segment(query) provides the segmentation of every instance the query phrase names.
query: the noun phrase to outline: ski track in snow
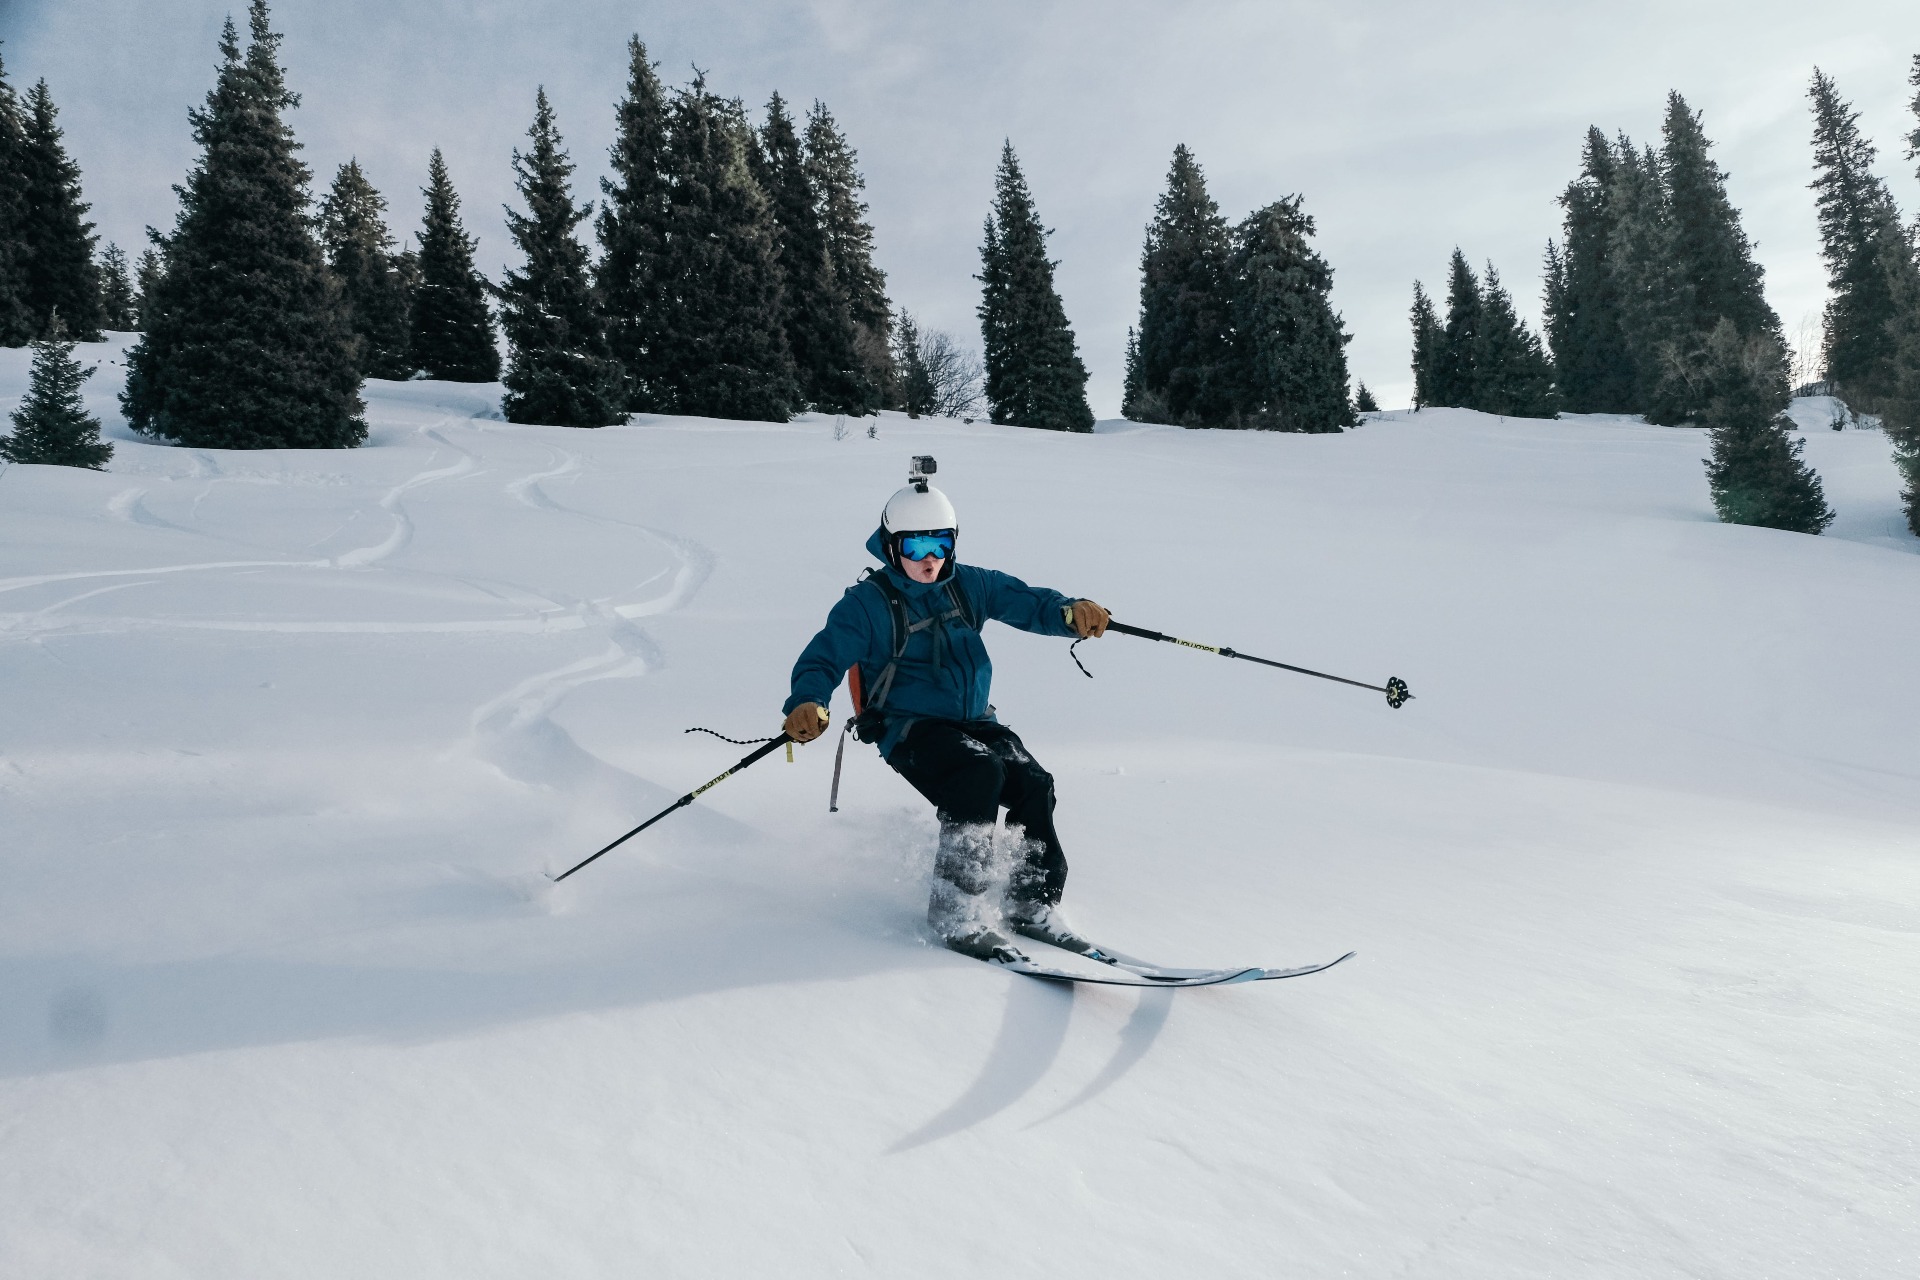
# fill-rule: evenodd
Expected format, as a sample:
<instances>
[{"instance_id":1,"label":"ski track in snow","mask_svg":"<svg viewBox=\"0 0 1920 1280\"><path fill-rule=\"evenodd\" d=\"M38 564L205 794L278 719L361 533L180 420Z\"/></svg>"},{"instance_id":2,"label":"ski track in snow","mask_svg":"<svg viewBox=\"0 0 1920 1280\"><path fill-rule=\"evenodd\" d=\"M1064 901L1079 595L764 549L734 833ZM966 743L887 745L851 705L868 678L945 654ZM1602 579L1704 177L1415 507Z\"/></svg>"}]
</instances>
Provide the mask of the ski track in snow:
<instances>
[{"instance_id":1,"label":"ski track in snow","mask_svg":"<svg viewBox=\"0 0 1920 1280\"><path fill-rule=\"evenodd\" d=\"M641 532L667 550L678 564L667 590L654 597L625 605L612 605L603 599L570 602L582 624L604 630L610 645L602 654L538 673L476 708L470 719L477 752L520 782L578 788L584 779L639 780L584 749L552 717L568 695L581 686L603 680L640 678L664 663L658 645L631 619L665 614L683 607L712 573L713 556L703 546L652 527L588 512L559 503L544 490L544 483L582 473L583 459L578 453L558 448L550 452L546 469L528 473L508 483L503 489L521 503L536 510Z\"/></svg>"},{"instance_id":2,"label":"ski track in snow","mask_svg":"<svg viewBox=\"0 0 1920 1280\"><path fill-rule=\"evenodd\" d=\"M572 690L597 681L639 678L663 664L660 649L633 620L665 614L685 606L711 573L713 558L706 548L660 529L571 507L556 500L541 486L582 472L585 459L572 450L548 448L542 465L503 485L504 491L528 508L559 518L586 521L638 532L666 550L675 562L667 589L634 602L579 598L473 575L404 569L394 563L415 538L417 525L406 498L429 486L484 474L486 456L447 437L456 420L449 414L414 431L434 446L428 465L385 491L376 504L391 522L383 539L324 559L216 561L24 576L0 580L0 593L70 581L128 577L132 581L90 588L30 612L0 615L0 633L47 635L157 629L273 634L406 634L603 632L608 643L604 652L535 674L478 705L470 716L470 749L518 781L572 791L586 785L651 786L584 750L552 717ZM343 618L298 620L125 617L68 621L59 615L85 600L158 581L164 575L252 572L263 569L401 573L465 585L533 616L416 622ZM121 491L107 502L107 513L119 521L199 536L218 536L154 516L144 503L150 489L136 486ZM216 484L237 482L207 450L193 450L191 480L206 481L188 510L195 518ZM438 465L442 451L458 455L451 464Z\"/></svg>"},{"instance_id":3,"label":"ski track in snow","mask_svg":"<svg viewBox=\"0 0 1920 1280\"><path fill-rule=\"evenodd\" d=\"M521 584L469 575L408 570L404 572L466 585L534 616L513 618L414 622L347 619L289 621L176 617L101 617L55 626L46 621L67 606L104 593L92 589L30 613L0 614L0 632L19 630L81 632L165 629L294 634L539 633L577 630L610 623L608 612L626 620L669 612L689 601L710 572L711 556L704 548L657 529L569 508L553 500L539 487L541 482L580 472L582 457L567 450L548 450L548 456L562 461L508 483L506 490L532 509L634 529L668 550L679 564L668 592L629 604L562 599ZM451 416L416 430L437 447L461 455L452 465L426 467L385 491L376 504L391 520L389 532L379 541L323 559L220 560L18 576L0 580L0 593L64 582L114 577L151 578L161 575L252 572L264 569L319 570L393 569L389 563L413 541L416 525L403 499L424 486L480 473L482 457L448 439L443 429L453 422ZM106 507L115 520L225 541L222 536L155 516L145 505L150 489L136 486L115 494ZM203 450L188 454L196 468L187 478L209 480L189 509L195 515L215 482L239 483ZM646 648L644 640L627 647Z\"/></svg>"},{"instance_id":4,"label":"ski track in snow","mask_svg":"<svg viewBox=\"0 0 1920 1280\"><path fill-rule=\"evenodd\" d=\"M410 491L437 481L456 478L474 472L478 465L472 453L451 444L439 430L422 428L422 434L462 456L451 466L424 470L388 491L380 500L380 505L393 520L393 529L387 538L378 544L349 552L335 558L335 565L343 568L366 567L388 559L404 548L414 535L413 522L401 500Z\"/></svg>"}]
</instances>

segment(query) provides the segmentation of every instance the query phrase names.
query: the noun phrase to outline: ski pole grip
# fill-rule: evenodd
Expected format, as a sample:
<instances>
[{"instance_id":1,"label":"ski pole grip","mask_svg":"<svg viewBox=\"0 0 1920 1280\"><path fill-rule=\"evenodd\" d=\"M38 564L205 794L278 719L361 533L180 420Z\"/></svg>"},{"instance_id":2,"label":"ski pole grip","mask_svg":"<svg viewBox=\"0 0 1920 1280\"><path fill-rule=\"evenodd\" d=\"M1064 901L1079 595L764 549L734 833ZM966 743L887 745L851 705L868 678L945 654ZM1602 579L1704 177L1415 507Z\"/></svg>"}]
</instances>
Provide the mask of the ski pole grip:
<instances>
[{"instance_id":1,"label":"ski pole grip","mask_svg":"<svg viewBox=\"0 0 1920 1280\"><path fill-rule=\"evenodd\" d=\"M1139 638L1157 641L1167 641L1171 638L1163 633L1133 626L1110 619L1106 629Z\"/></svg>"}]
</instances>

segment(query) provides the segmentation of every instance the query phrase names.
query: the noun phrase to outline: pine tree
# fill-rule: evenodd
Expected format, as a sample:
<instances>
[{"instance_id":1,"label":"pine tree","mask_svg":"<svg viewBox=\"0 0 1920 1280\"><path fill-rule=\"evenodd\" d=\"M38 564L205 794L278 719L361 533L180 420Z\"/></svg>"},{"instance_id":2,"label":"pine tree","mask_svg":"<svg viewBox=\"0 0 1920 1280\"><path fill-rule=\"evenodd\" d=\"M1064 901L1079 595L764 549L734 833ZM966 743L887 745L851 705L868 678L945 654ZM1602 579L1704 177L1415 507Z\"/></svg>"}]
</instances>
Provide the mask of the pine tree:
<instances>
[{"instance_id":1,"label":"pine tree","mask_svg":"<svg viewBox=\"0 0 1920 1280\"><path fill-rule=\"evenodd\" d=\"M65 152L56 110L44 79L28 92L23 143L19 153L22 209L15 232L26 256L26 303L36 330L43 329L57 310L68 332L80 340L97 341L100 337L101 307L99 271L94 261L93 224L83 219L90 206L82 199L79 168Z\"/></svg>"},{"instance_id":2,"label":"pine tree","mask_svg":"<svg viewBox=\"0 0 1920 1280\"><path fill-rule=\"evenodd\" d=\"M607 426L624 420L626 397L622 372L607 350L604 329L589 282L587 250L575 236L575 229L592 211L592 205L574 206L568 181L574 169L565 149L543 86L537 91L535 119L528 132L532 149L512 155L517 187L528 212L507 209L509 232L526 260L521 271L508 271L501 291L503 328L510 347L502 409L509 422L581 427Z\"/></svg>"},{"instance_id":3,"label":"pine tree","mask_svg":"<svg viewBox=\"0 0 1920 1280\"><path fill-rule=\"evenodd\" d=\"M1129 326L1124 359L1122 417L1134 421L1145 421L1138 415L1146 411L1141 401L1144 391L1136 330Z\"/></svg>"},{"instance_id":4,"label":"pine tree","mask_svg":"<svg viewBox=\"0 0 1920 1280\"><path fill-rule=\"evenodd\" d=\"M1554 385L1553 369L1537 337L1517 315L1511 297L1504 288L1493 265L1489 261L1480 294L1481 307L1473 354L1473 390L1469 407L1504 416L1552 418L1559 412L1560 399Z\"/></svg>"},{"instance_id":5,"label":"pine tree","mask_svg":"<svg viewBox=\"0 0 1920 1280\"><path fill-rule=\"evenodd\" d=\"M27 257L22 220L25 215L25 123L18 98L5 76L4 63L0 61L0 346L19 347L33 340L36 331L27 302Z\"/></svg>"},{"instance_id":6,"label":"pine tree","mask_svg":"<svg viewBox=\"0 0 1920 1280\"><path fill-rule=\"evenodd\" d=\"M337 290L310 229L308 171L281 113L296 105L277 60L280 37L271 29L265 0L252 0L249 12L251 42L243 54L230 21L219 42L224 61L205 109L189 114L202 156L180 191L182 208L174 231L165 241L165 269L143 298L144 339L130 351L122 403L135 429L197 448L353 447L365 438L352 344Z\"/></svg>"},{"instance_id":7,"label":"pine tree","mask_svg":"<svg viewBox=\"0 0 1920 1280\"><path fill-rule=\"evenodd\" d=\"M1895 284L1890 389L1880 406L1884 428L1894 447L1894 459L1904 482L1902 501L1909 529L1920 536L1920 265L1909 252L1905 269L1888 271ZM1920 159L1920 55L1915 55L1909 83L1917 90L1911 105L1917 125L1908 136L1907 159ZM1897 248L1890 237L1883 241L1883 254L1890 259ZM1920 242L1920 223L1912 238Z\"/></svg>"},{"instance_id":8,"label":"pine tree","mask_svg":"<svg viewBox=\"0 0 1920 1280\"><path fill-rule=\"evenodd\" d=\"M1707 470L1713 504L1722 521L1818 535L1833 520L1833 514L1826 506L1819 478L1800 458L1805 442L1793 439L1783 411L1789 397L1784 348L1769 334L1742 335L1731 319L1721 318L1707 341L1703 364L1707 393L1703 418L1713 447Z\"/></svg>"},{"instance_id":9,"label":"pine tree","mask_svg":"<svg viewBox=\"0 0 1920 1280\"><path fill-rule=\"evenodd\" d=\"M1890 191L1872 169L1876 149L1858 133L1858 113L1839 97L1833 80L1816 69L1809 94L1813 104L1816 206L1832 296L1826 308L1824 356L1827 376L1856 409L1874 410L1891 389L1892 340L1889 325L1895 320L1893 282L1884 271L1883 241L1904 235Z\"/></svg>"},{"instance_id":10,"label":"pine tree","mask_svg":"<svg viewBox=\"0 0 1920 1280\"><path fill-rule=\"evenodd\" d=\"M884 388L890 379L888 345L891 328L891 305L885 293L886 277L873 261L873 228L867 220L868 207L860 197L866 183L858 168L856 155L823 103L816 101L809 115L805 135L805 161L809 183L816 200L833 279L840 302L853 323L854 347L869 388Z\"/></svg>"},{"instance_id":11,"label":"pine tree","mask_svg":"<svg viewBox=\"0 0 1920 1280\"><path fill-rule=\"evenodd\" d=\"M982 301L979 307L985 353L985 391L993 421L1043 429L1090 432L1095 421L1084 392L1088 375L1079 355L1053 278L1055 264L1046 255L1046 230L1042 225L1011 144L1005 143L997 173L995 201L985 227L982 251Z\"/></svg>"},{"instance_id":12,"label":"pine tree","mask_svg":"<svg viewBox=\"0 0 1920 1280\"><path fill-rule=\"evenodd\" d=\"M1450 260L1447 319L1435 336L1429 392L1435 405L1455 407L1470 407L1475 399L1476 359L1483 301L1480 284L1460 250L1456 247Z\"/></svg>"},{"instance_id":13,"label":"pine tree","mask_svg":"<svg viewBox=\"0 0 1920 1280\"><path fill-rule=\"evenodd\" d=\"M1434 396L1436 389L1436 360L1444 337L1431 301L1420 282L1415 281L1414 298L1410 313L1413 343L1411 367L1415 382L1414 401L1416 410L1436 403Z\"/></svg>"},{"instance_id":14,"label":"pine tree","mask_svg":"<svg viewBox=\"0 0 1920 1280\"><path fill-rule=\"evenodd\" d=\"M1631 406L1650 421L1671 426L1685 421L1695 401L1684 383L1687 368L1682 362L1683 318L1692 313L1691 283L1680 274L1674 245L1675 233L1659 159L1651 149L1638 149L1624 136L1619 137L1615 152L1614 181L1609 195L1614 214L1610 269L1618 301L1619 327L1631 357L1634 381Z\"/></svg>"},{"instance_id":15,"label":"pine tree","mask_svg":"<svg viewBox=\"0 0 1920 1280\"><path fill-rule=\"evenodd\" d=\"M1915 89L1915 95L1910 103L1910 107L1916 118L1915 128L1906 136L1908 145L1905 155L1908 160L1920 160L1920 55L1915 53L1908 83ZM1920 239L1920 215L1916 215L1916 239ZM1916 176L1920 176L1920 169L1916 169Z\"/></svg>"},{"instance_id":16,"label":"pine tree","mask_svg":"<svg viewBox=\"0 0 1920 1280\"><path fill-rule=\"evenodd\" d=\"M150 300L156 299L164 273L164 261L157 249L151 247L143 251L135 267L135 330L145 332L150 326ZM158 305L155 301L151 307L156 310Z\"/></svg>"},{"instance_id":17,"label":"pine tree","mask_svg":"<svg viewBox=\"0 0 1920 1280\"><path fill-rule=\"evenodd\" d=\"M1559 198L1564 211L1562 247L1549 245L1547 263L1546 329L1557 375L1568 408L1573 412L1628 413L1637 409L1634 360L1622 327L1621 305L1613 265L1619 213L1613 199L1617 168L1614 150L1599 128L1589 128L1584 146L1581 173Z\"/></svg>"},{"instance_id":18,"label":"pine tree","mask_svg":"<svg viewBox=\"0 0 1920 1280\"><path fill-rule=\"evenodd\" d=\"M665 306L660 333L659 373L665 406L672 412L735 419L786 421L797 404L798 391L782 322L783 292L776 227L767 198L749 165L756 141L739 103L720 100L699 81L676 95L670 111L667 171L671 187L670 226L663 271Z\"/></svg>"},{"instance_id":19,"label":"pine tree","mask_svg":"<svg viewBox=\"0 0 1920 1280\"><path fill-rule=\"evenodd\" d=\"M1904 481L1902 501L1909 530L1920 535L1920 266L1909 258L1906 270L1891 272L1896 282L1894 299L1897 319L1893 322L1890 388L1879 404L1883 427L1892 444L1896 466ZM1916 102L1916 112L1920 114L1920 102ZM1890 240L1885 248L1892 253Z\"/></svg>"},{"instance_id":20,"label":"pine tree","mask_svg":"<svg viewBox=\"0 0 1920 1280\"><path fill-rule=\"evenodd\" d=\"M1678 275L1690 284L1686 300L1692 311L1679 317L1682 326L1706 340L1722 318L1729 319L1741 335L1765 334L1785 345L1778 316L1764 298L1763 268L1753 260L1752 247L1726 191L1726 176L1711 157L1700 114L1691 110L1679 92L1669 93L1660 165L1674 234L1672 248Z\"/></svg>"},{"instance_id":21,"label":"pine tree","mask_svg":"<svg viewBox=\"0 0 1920 1280\"><path fill-rule=\"evenodd\" d=\"M857 355L854 322L835 275L822 219L820 193L816 192L795 125L778 93L772 96L760 138L765 159L764 185L778 231L784 284L782 320L789 344L801 400L821 412L865 415L879 408L880 390Z\"/></svg>"},{"instance_id":22,"label":"pine tree","mask_svg":"<svg viewBox=\"0 0 1920 1280\"><path fill-rule=\"evenodd\" d=\"M427 200L417 257L417 277L410 296L410 363L431 378L460 382L490 382L500 379L500 361L487 299L488 284L473 265L476 243L465 231L459 216L459 199L449 177L440 149L434 148L429 161L429 183L422 191Z\"/></svg>"},{"instance_id":23,"label":"pine tree","mask_svg":"<svg viewBox=\"0 0 1920 1280\"><path fill-rule=\"evenodd\" d=\"M99 270L101 282L102 322L105 329L123 332L136 330L138 326L137 299L124 252L115 244L110 242L102 254Z\"/></svg>"},{"instance_id":24,"label":"pine tree","mask_svg":"<svg viewBox=\"0 0 1920 1280\"><path fill-rule=\"evenodd\" d=\"M416 369L411 357L406 273L384 220L386 201L365 177L355 158L342 165L321 208L320 229L329 264L339 283L349 325L355 336L358 366L365 377L408 379Z\"/></svg>"},{"instance_id":25,"label":"pine tree","mask_svg":"<svg viewBox=\"0 0 1920 1280\"><path fill-rule=\"evenodd\" d=\"M67 338L62 318L56 312L49 319L46 335L32 344L34 353L27 394L11 416L13 434L0 441L0 457L15 463L59 465L102 470L112 454L112 446L99 440L100 422L86 412L79 387L96 371L93 367L83 368L74 357L74 342Z\"/></svg>"},{"instance_id":26,"label":"pine tree","mask_svg":"<svg viewBox=\"0 0 1920 1280\"><path fill-rule=\"evenodd\" d=\"M1234 378L1231 421L1247 427L1304 432L1336 432L1357 423L1349 396L1345 347L1350 338L1329 300L1333 271L1308 242L1314 231L1313 219L1301 211L1301 196L1293 196L1256 211L1235 228L1228 270L1231 284Z\"/></svg>"},{"instance_id":27,"label":"pine tree","mask_svg":"<svg viewBox=\"0 0 1920 1280\"><path fill-rule=\"evenodd\" d=\"M1650 221L1636 224L1644 234L1619 255L1630 262L1639 290L1625 314L1629 343L1639 348L1634 362L1641 381L1644 409L1651 421L1670 423L1697 420L1704 414L1712 380L1705 371L1707 341L1721 319L1730 320L1741 336L1764 335L1784 349L1780 320L1765 300L1760 266L1725 189L1726 177L1711 158L1700 118L1677 92L1669 94L1659 160L1643 159L1638 166L1644 191L1649 197L1657 183L1658 206Z\"/></svg>"},{"instance_id":28,"label":"pine tree","mask_svg":"<svg viewBox=\"0 0 1920 1280\"><path fill-rule=\"evenodd\" d=\"M658 365L665 306L663 272L668 234L669 198L666 164L668 116L664 93L644 45L636 35L629 40L629 74L626 94L616 109L616 135L610 156L614 177L601 179L603 205L595 225L602 252L595 273L607 321L609 347L627 377L627 407L634 412L653 412L664 407L666 394Z\"/></svg>"},{"instance_id":29,"label":"pine tree","mask_svg":"<svg viewBox=\"0 0 1920 1280\"><path fill-rule=\"evenodd\" d=\"M892 357L899 407L913 420L931 411L935 395L932 374L924 354L918 323L911 314L903 309L897 312L894 321L895 336Z\"/></svg>"},{"instance_id":30,"label":"pine tree","mask_svg":"<svg viewBox=\"0 0 1920 1280\"><path fill-rule=\"evenodd\" d=\"M1138 343L1142 393L1138 404L1139 420L1189 426L1223 426L1232 411L1237 387L1231 347L1231 289L1228 261L1232 251L1228 226L1208 192L1202 170L1187 148L1180 144L1173 153L1167 185L1147 230L1142 256L1141 310Z\"/></svg>"},{"instance_id":31,"label":"pine tree","mask_svg":"<svg viewBox=\"0 0 1920 1280\"><path fill-rule=\"evenodd\" d=\"M1380 412L1380 406L1375 396L1362 380L1357 383L1355 392L1354 407L1357 413L1363 414Z\"/></svg>"}]
</instances>

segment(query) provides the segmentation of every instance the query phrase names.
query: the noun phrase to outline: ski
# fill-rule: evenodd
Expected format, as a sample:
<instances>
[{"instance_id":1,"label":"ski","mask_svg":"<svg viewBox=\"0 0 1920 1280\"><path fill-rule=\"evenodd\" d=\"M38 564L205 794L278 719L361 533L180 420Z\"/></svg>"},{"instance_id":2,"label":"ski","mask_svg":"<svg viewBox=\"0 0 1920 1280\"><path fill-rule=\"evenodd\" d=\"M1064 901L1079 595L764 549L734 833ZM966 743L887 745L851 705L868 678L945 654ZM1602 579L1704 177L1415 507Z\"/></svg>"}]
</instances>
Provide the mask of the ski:
<instances>
[{"instance_id":1,"label":"ski","mask_svg":"<svg viewBox=\"0 0 1920 1280\"><path fill-rule=\"evenodd\" d=\"M1021 933L1022 937L1082 958L1093 961L1160 983L1168 983L1201 978L1215 978L1222 973L1240 973L1247 967L1231 969L1207 968L1183 968L1161 965L1100 945L1088 943L1088 950L1082 951L1053 942L1037 934ZM1323 968L1349 957L1343 956Z\"/></svg>"},{"instance_id":2,"label":"ski","mask_svg":"<svg viewBox=\"0 0 1920 1280\"><path fill-rule=\"evenodd\" d=\"M1134 974L1126 977L1088 974L1044 965L1025 957L1015 961L988 960L990 964L1045 981L1166 989L1223 985L1290 978L1321 972L1351 958L1357 953L1349 952L1332 961L1319 964L1289 968L1244 967L1204 971L1187 971L1188 976L1177 977Z\"/></svg>"},{"instance_id":3,"label":"ski","mask_svg":"<svg viewBox=\"0 0 1920 1280\"><path fill-rule=\"evenodd\" d=\"M1087 952L1076 953L1064 948L1070 954L1081 954L1087 959L1160 983L1172 982L1209 976L1224 972L1239 972L1232 970L1170 967L1157 964L1103 947L1096 946Z\"/></svg>"}]
</instances>

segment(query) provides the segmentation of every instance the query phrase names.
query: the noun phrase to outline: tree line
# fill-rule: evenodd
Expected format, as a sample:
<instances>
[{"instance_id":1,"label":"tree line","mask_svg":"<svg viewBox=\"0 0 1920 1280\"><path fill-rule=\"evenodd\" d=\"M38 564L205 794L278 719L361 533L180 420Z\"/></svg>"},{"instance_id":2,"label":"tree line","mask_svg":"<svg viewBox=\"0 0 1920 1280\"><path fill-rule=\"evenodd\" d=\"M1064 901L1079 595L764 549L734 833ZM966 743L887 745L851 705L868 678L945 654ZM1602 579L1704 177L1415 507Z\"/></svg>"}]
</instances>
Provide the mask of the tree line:
<instances>
[{"instance_id":1,"label":"tree line","mask_svg":"<svg viewBox=\"0 0 1920 1280\"><path fill-rule=\"evenodd\" d=\"M1517 317L1491 263L1480 280L1457 248L1451 261L1444 319L1417 281L1411 314L1416 405L1458 406L1517 416L1552 416L1558 412L1637 414L1656 424L1699 424L1711 429L1710 489L1719 515L1727 521L1818 533L1833 519L1783 415L1790 394L1788 350L1779 318L1764 297L1763 275L1697 113L1677 91L1669 95L1658 148L1589 129L1578 174L1561 193L1562 234L1547 245L1544 278L1544 344ZM1811 86L1816 201L1831 294L1824 316L1824 387L1858 411L1880 416L1897 450L1909 523L1920 533L1920 228L1905 227L1887 184L1871 171L1875 153L1830 77L1815 69ZM1920 125L1908 139L1908 158L1920 157ZM1910 80L1920 90L1919 55Z\"/></svg>"},{"instance_id":2,"label":"tree line","mask_svg":"<svg viewBox=\"0 0 1920 1280\"><path fill-rule=\"evenodd\" d=\"M419 376L504 383L508 420L598 427L639 411L782 420L803 409L860 415L890 406L913 414L986 412L992 421L1067 431L1092 430L1086 372L1055 283L1047 232L1010 141L1003 149L981 247L980 359L895 309L884 290L855 154L823 103L799 118L776 93L759 121L704 82L668 90L636 37L599 202L575 200L572 163L543 90L525 144L512 159L520 207L508 209L508 229L522 260L496 287L479 272L442 154L430 156L418 248L396 249L383 198L353 159L341 165L316 209L287 114L294 107L265 0L250 0L245 42L229 21L213 90L190 118L200 157L182 185L179 215L131 270L115 245L96 261L77 169L64 155L43 84L21 111L0 97L1 160L40 175L0 217L0 339L15 344L45 333L57 310L70 337L97 339L102 328L139 329L122 403L134 428L156 438L213 447L350 447L365 439L360 380ZM1127 411L1137 418L1191 425L1330 431L1352 424L1342 322L1328 303L1332 271L1311 245L1315 224L1293 195L1228 226L1207 194L1199 166L1182 146L1146 241L1138 341L1129 335ZM16 264L29 263L59 287L21 276Z\"/></svg>"},{"instance_id":3,"label":"tree line","mask_svg":"<svg viewBox=\"0 0 1920 1280\"><path fill-rule=\"evenodd\" d=\"M522 261L496 286L481 275L442 154L430 155L417 248L397 249L383 198L353 159L341 165L316 209L286 114L293 106L265 0L250 0L247 42L227 23L214 88L189 118L201 153L181 188L178 219L131 267L117 245L100 252L45 82L18 96L0 63L0 344L39 341L30 423L7 456L73 427L72 457L105 458L79 404L71 341L137 328L122 404L133 427L156 438L211 447L349 447L364 440L363 377L502 381L510 421L600 427L641 411L783 421L798 411L956 413L1051 430L1090 431L1087 377L1055 283L1047 232L1010 141L1003 148L981 247L981 359L893 307L877 264L856 154L823 103L801 115L775 93L758 121L704 81L668 90L636 36L600 200L575 201L572 163L543 89L513 167L519 202L507 224ZM1449 264L1443 311L1416 281L1411 314L1416 405L1457 405L1515 417L1601 411L1711 427L1710 488L1723 519L1817 532L1833 517L1780 414L1789 395L1787 343L1698 112L1670 93L1658 147L1589 129L1578 173L1561 194L1562 234L1546 248L1543 335L1522 321L1492 262L1478 275L1457 246ZM1133 419L1189 426L1338 432L1377 406L1363 383L1349 395L1345 331L1301 196L1286 196L1229 225L1210 195L1198 160L1179 146L1144 239L1139 323L1128 334L1123 412ZM1905 223L1851 107L1818 68L1811 83L1816 204L1831 292L1820 355L1827 389L1881 420L1894 444L1910 525L1920 530L1920 228ZM1910 76L1920 121L1920 55ZM1920 122L1905 153L1920 159Z\"/></svg>"},{"instance_id":4,"label":"tree line","mask_svg":"<svg viewBox=\"0 0 1920 1280\"><path fill-rule=\"evenodd\" d=\"M431 153L417 248L397 249L383 198L353 159L342 165L316 209L286 112L294 107L265 0L251 0L246 42L229 21L219 43L221 63L204 107L189 113L200 156L182 187L179 216L129 274L124 254L109 245L96 264L76 167L63 153L44 84L20 107L0 72L0 167L32 178L0 189L0 341L14 345L48 335L54 314L65 317L65 338L98 339L102 328L140 330L122 403L134 428L157 438L212 447L350 447L365 439L359 384L366 377L502 381L504 415L511 421L599 427L640 411L779 420L805 409L864 416L887 406L918 414L989 412L994 421L1065 430L1091 429L1081 366L1045 253L1045 236L1010 145L1005 150L982 255L984 361L893 308L877 264L856 154L823 103L800 116L776 93L756 124L741 101L711 92L703 77L669 91L635 37L601 199L576 202L571 161L545 90L538 92L526 146L511 157L520 207L507 209L509 233L522 259L496 287L479 272L442 154Z\"/></svg>"}]
</instances>

